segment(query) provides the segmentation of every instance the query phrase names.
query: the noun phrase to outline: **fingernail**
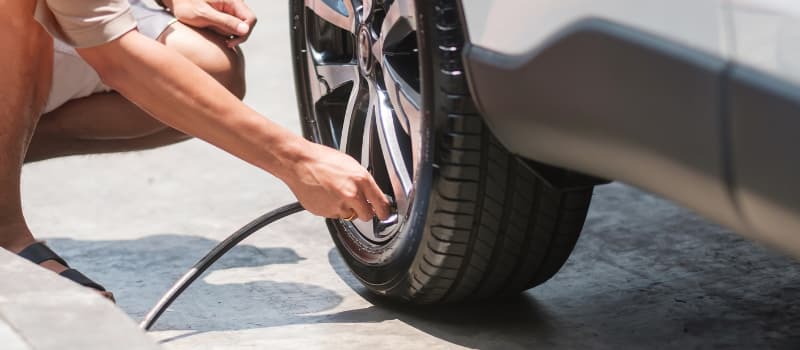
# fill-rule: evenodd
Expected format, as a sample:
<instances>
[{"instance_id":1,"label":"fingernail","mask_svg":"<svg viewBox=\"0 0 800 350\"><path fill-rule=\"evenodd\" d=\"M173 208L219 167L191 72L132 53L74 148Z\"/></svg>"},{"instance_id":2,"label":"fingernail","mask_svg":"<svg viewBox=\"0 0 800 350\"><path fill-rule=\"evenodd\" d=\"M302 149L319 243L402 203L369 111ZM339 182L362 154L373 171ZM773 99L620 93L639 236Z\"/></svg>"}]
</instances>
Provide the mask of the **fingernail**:
<instances>
[{"instance_id":1,"label":"fingernail","mask_svg":"<svg viewBox=\"0 0 800 350\"><path fill-rule=\"evenodd\" d=\"M237 31L240 35L244 35L248 33L250 29L248 25L246 23L242 22L237 25Z\"/></svg>"}]
</instances>

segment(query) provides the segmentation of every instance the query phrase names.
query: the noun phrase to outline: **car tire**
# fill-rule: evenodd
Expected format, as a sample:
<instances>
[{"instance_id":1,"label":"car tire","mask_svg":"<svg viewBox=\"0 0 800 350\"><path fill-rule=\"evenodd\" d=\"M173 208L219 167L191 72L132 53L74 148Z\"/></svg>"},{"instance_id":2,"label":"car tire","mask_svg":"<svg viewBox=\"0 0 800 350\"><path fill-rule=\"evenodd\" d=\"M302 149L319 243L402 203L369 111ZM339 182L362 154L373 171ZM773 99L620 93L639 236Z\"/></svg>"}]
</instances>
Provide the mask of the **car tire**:
<instances>
[{"instance_id":1,"label":"car tire","mask_svg":"<svg viewBox=\"0 0 800 350\"><path fill-rule=\"evenodd\" d=\"M566 189L554 185L534 171L533 163L511 154L488 129L473 103L464 72L462 56L465 41L458 4L452 0L406 1L293 0L291 4L292 38L297 90L303 132L310 139L342 150L361 160L388 194L404 200L394 221L387 224L379 222L355 224L340 220L327 220L330 233L344 260L358 279L371 291L394 298L423 304L477 300L518 293L545 282L562 267L575 245L583 226L592 194L592 185ZM410 148L406 169L414 188L397 196L398 180L386 175L397 171L376 169L392 164L391 149L387 130L369 131L382 125L409 139L395 148ZM392 52L382 43L380 65L370 68L364 54L381 39L413 28L403 39L392 39L403 51ZM341 79L329 75L334 64L359 67L351 83L330 83ZM372 101L374 91L388 95L385 111L381 113ZM363 135L360 147L349 148L352 129ZM414 54L418 69L396 58ZM356 119L365 119L361 128L348 129ZM359 95L365 81L369 88L367 98ZM373 147L378 149L380 167L374 162ZM399 12L403 13L406 23L395 24ZM366 143L377 133L380 145ZM385 125L387 110L395 122ZM396 101L418 95L416 102ZM403 68L411 78L397 78ZM419 113L414 113L410 105L419 105ZM378 229L395 230L385 235ZM354 115L350 119L337 114ZM374 33L376 27L386 32Z\"/></svg>"}]
</instances>

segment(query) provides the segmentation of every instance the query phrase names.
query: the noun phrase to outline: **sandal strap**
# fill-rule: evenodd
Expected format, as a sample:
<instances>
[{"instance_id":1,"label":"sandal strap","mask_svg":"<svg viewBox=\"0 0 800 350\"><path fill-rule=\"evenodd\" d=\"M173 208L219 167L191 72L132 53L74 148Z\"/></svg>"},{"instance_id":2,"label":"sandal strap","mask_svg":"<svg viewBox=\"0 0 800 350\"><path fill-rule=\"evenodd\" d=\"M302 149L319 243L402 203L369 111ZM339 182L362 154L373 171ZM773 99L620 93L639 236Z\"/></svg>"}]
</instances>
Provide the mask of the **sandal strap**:
<instances>
[{"instance_id":1,"label":"sandal strap","mask_svg":"<svg viewBox=\"0 0 800 350\"><path fill-rule=\"evenodd\" d=\"M93 281L77 270L71 268L61 272L60 275L81 285L87 287L100 291L107 291L104 287L97 283Z\"/></svg>"},{"instance_id":2,"label":"sandal strap","mask_svg":"<svg viewBox=\"0 0 800 350\"><path fill-rule=\"evenodd\" d=\"M60 273L60 275L81 285L87 287L100 291L107 291L104 287L93 281L77 270L70 268L64 259L59 256L42 242L36 242L23 249L18 255L38 265L45 261L53 260L68 268Z\"/></svg>"},{"instance_id":3,"label":"sandal strap","mask_svg":"<svg viewBox=\"0 0 800 350\"><path fill-rule=\"evenodd\" d=\"M61 264L66 267L70 267L64 260L42 242L37 242L30 245L17 254L18 255L38 265L45 261L52 260L57 262Z\"/></svg>"}]
</instances>

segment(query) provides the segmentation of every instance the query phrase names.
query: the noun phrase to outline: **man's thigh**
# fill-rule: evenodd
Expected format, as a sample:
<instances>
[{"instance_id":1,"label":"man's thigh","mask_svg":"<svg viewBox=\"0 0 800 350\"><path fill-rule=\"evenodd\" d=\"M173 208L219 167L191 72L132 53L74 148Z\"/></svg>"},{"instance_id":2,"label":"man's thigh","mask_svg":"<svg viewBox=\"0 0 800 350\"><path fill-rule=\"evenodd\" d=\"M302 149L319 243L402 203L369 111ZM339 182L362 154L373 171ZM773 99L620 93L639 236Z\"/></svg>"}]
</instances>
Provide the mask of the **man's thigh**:
<instances>
[{"instance_id":1,"label":"man's thigh","mask_svg":"<svg viewBox=\"0 0 800 350\"><path fill-rule=\"evenodd\" d=\"M109 141L85 149L75 150L70 154L103 153L102 147L111 147L107 152L125 150L126 145L111 145L115 142L135 143L135 149L153 148L187 139L184 135L170 129L116 93L104 93L110 91L102 83L96 72L70 47L55 41L56 56L54 85L48 105L48 113L44 115L38 127L32 150L37 155L30 160L46 159L64 155L62 144L65 140L82 140L81 145L87 146L86 140ZM241 98L244 94L244 63L239 50L228 48L224 37L206 30L189 27L178 22L166 12L151 8L142 8L134 6L141 32L175 50L213 76L235 95ZM153 135L167 135L152 139Z\"/></svg>"},{"instance_id":2,"label":"man's thigh","mask_svg":"<svg viewBox=\"0 0 800 350\"><path fill-rule=\"evenodd\" d=\"M174 49L217 79L237 96L242 97L244 93L244 61L240 50L227 48L223 37L206 30L189 27L177 21L167 12L146 2L131 0L132 8L137 19L140 32ZM52 90L50 94L45 112L51 112L67 102L94 94L112 91L101 80L93 68L80 58L74 50L65 44L56 41L54 45L55 49L55 61Z\"/></svg>"},{"instance_id":3,"label":"man's thigh","mask_svg":"<svg viewBox=\"0 0 800 350\"><path fill-rule=\"evenodd\" d=\"M112 91L109 87L104 84L95 70L78 55L74 48L56 39L53 44L54 51L53 84L44 112L48 113L58 108L67 102L94 94ZM132 10L137 21L139 32L153 39L157 39L170 25L176 21L172 15L160 8L145 1L135 0L129 0Z\"/></svg>"}]
</instances>

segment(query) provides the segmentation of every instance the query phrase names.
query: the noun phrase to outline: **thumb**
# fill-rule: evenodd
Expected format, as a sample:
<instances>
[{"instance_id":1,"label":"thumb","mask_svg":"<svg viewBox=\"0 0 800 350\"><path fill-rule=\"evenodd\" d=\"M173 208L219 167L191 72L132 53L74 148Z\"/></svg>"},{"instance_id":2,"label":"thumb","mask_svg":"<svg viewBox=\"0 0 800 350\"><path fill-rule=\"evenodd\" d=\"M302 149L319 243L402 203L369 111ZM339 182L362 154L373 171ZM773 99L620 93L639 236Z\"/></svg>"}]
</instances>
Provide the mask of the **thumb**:
<instances>
[{"instance_id":1,"label":"thumb","mask_svg":"<svg viewBox=\"0 0 800 350\"><path fill-rule=\"evenodd\" d=\"M250 26L240 19L226 13L213 9L208 12L206 17L209 26L224 34L240 36L247 35L250 30Z\"/></svg>"}]
</instances>

